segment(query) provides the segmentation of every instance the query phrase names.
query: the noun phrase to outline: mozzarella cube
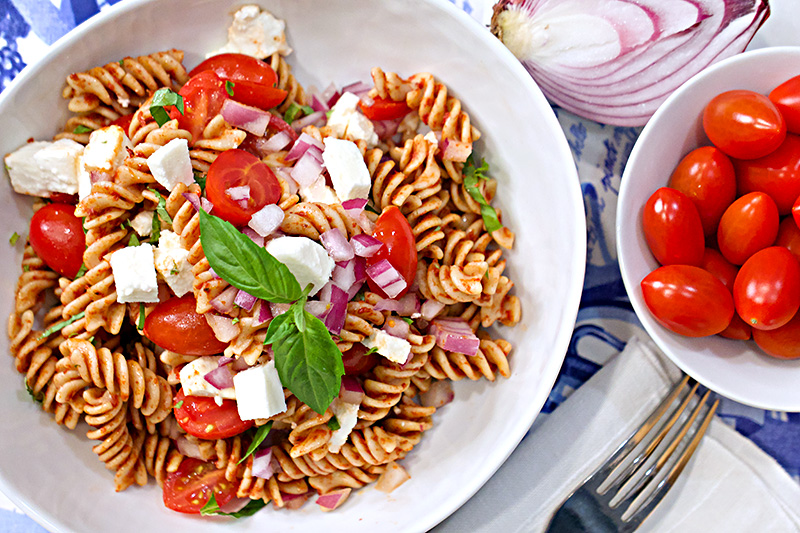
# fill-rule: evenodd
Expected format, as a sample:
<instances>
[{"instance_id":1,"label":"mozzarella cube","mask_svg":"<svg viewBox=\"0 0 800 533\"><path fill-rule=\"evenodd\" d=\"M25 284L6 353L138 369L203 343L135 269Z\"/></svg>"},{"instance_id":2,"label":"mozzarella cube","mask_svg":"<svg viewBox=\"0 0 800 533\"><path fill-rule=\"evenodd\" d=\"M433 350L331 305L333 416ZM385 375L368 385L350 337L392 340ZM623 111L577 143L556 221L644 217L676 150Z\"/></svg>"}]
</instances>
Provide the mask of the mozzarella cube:
<instances>
[{"instance_id":1,"label":"mozzarella cube","mask_svg":"<svg viewBox=\"0 0 800 533\"><path fill-rule=\"evenodd\" d=\"M243 420L249 420L269 418L285 411L287 407L285 401L282 385L273 360L265 364L249 368L236 374L233 378L239 416Z\"/></svg>"},{"instance_id":2,"label":"mozzarella cube","mask_svg":"<svg viewBox=\"0 0 800 533\"><path fill-rule=\"evenodd\" d=\"M342 201L359 198L368 198L371 186L370 174L363 157L354 142L328 137L324 139L325 148L322 155L324 164L327 169L337 196Z\"/></svg>"},{"instance_id":3,"label":"mozzarella cube","mask_svg":"<svg viewBox=\"0 0 800 533\"><path fill-rule=\"evenodd\" d=\"M340 427L333 432L328 443L328 451L332 453L338 453L356 424L358 419L359 404L344 402L336 398L331 405L331 409L336 417Z\"/></svg>"},{"instance_id":4,"label":"mozzarella cube","mask_svg":"<svg viewBox=\"0 0 800 533\"><path fill-rule=\"evenodd\" d=\"M194 176L190 158L187 139L177 138L156 150L147 160L148 167L156 181L170 191L180 182L190 186L194 181Z\"/></svg>"},{"instance_id":5,"label":"mozzarella cube","mask_svg":"<svg viewBox=\"0 0 800 533\"><path fill-rule=\"evenodd\" d=\"M373 146L377 144L379 140L378 135L374 132L374 127L371 121L359 111L357 107L360 100L358 96L349 92L344 92L331 109L326 125L335 133L337 137L353 140L365 140L369 146Z\"/></svg>"},{"instance_id":6,"label":"mozzarella cube","mask_svg":"<svg viewBox=\"0 0 800 533\"><path fill-rule=\"evenodd\" d=\"M55 192L70 194L78 193L78 161L84 150L83 145L68 139L62 139L54 142L43 141L28 143L5 157L5 163L13 188L17 193L45 197Z\"/></svg>"},{"instance_id":7,"label":"mozzarella cube","mask_svg":"<svg viewBox=\"0 0 800 533\"><path fill-rule=\"evenodd\" d=\"M234 14L232 23L228 30L228 41L226 45L211 55L215 55L229 52L246 54L262 59L267 57L277 52L284 56L290 54L292 50L287 44L285 34L285 21L276 18L267 11L262 11L258 5L245 5Z\"/></svg>"},{"instance_id":8,"label":"mozzarella cube","mask_svg":"<svg viewBox=\"0 0 800 533\"><path fill-rule=\"evenodd\" d=\"M295 277L303 290L309 284L313 285L309 296L315 295L328 281L336 264L322 245L306 237L283 236L272 240L266 245L266 250L279 261L284 264Z\"/></svg>"},{"instance_id":9,"label":"mozzarella cube","mask_svg":"<svg viewBox=\"0 0 800 533\"><path fill-rule=\"evenodd\" d=\"M134 218L130 220L130 227L141 237L149 236L152 230L152 224L155 211L151 210L142 210Z\"/></svg>"},{"instance_id":10,"label":"mozzarella cube","mask_svg":"<svg viewBox=\"0 0 800 533\"><path fill-rule=\"evenodd\" d=\"M154 264L154 255L153 246L149 244L144 244L137 246L131 246L118 250L111 255L110 261L116 289L118 303L140 302L151 303L159 302L156 270Z\"/></svg>"},{"instance_id":11,"label":"mozzarella cube","mask_svg":"<svg viewBox=\"0 0 800 533\"><path fill-rule=\"evenodd\" d=\"M378 354L393 362L400 364L406 363L411 352L411 345L407 340L391 335L381 330L376 330L368 337L362 341L363 345L370 349L375 348Z\"/></svg>"},{"instance_id":12,"label":"mozzarella cube","mask_svg":"<svg viewBox=\"0 0 800 533\"><path fill-rule=\"evenodd\" d=\"M194 279L192 271L192 265L188 262L189 251L184 249L177 234L168 230L163 230L160 235L158 247L154 250L154 260L156 269L176 296L181 297L192 290Z\"/></svg>"},{"instance_id":13,"label":"mozzarella cube","mask_svg":"<svg viewBox=\"0 0 800 533\"><path fill-rule=\"evenodd\" d=\"M182 389L186 395L212 397L224 399L236 399L235 390L232 386L222 389L217 388L205 380L205 375L219 367L219 356L204 356L198 358L183 366L179 373Z\"/></svg>"},{"instance_id":14,"label":"mozzarella cube","mask_svg":"<svg viewBox=\"0 0 800 533\"><path fill-rule=\"evenodd\" d=\"M328 204L339 204L341 202L336 193L332 188L326 185L325 179L321 176L309 186L300 188L298 192L302 199L307 202L312 202Z\"/></svg>"},{"instance_id":15,"label":"mozzarella cube","mask_svg":"<svg viewBox=\"0 0 800 533\"><path fill-rule=\"evenodd\" d=\"M128 150L133 148L131 142L121 127L114 125L96 130L91 133L89 142L84 149L81 161L82 168L90 174L96 172L110 176L125 160L128 156Z\"/></svg>"}]
</instances>

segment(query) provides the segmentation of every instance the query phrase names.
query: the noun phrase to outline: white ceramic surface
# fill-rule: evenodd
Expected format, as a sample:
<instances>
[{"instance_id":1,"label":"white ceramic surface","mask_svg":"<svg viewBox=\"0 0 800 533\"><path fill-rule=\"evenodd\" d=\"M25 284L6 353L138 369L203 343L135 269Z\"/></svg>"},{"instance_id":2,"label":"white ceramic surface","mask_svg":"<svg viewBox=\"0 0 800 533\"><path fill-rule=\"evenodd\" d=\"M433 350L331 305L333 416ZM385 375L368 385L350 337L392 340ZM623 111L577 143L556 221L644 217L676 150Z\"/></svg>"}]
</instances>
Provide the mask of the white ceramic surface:
<instances>
[{"instance_id":1,"label":"white ceramic surface","mask_svg":"<svg viewBox=\"0 0 800 533\"><path fill-rule=\"evenodd\" d=\"M701 115L706 103L719 93L733 89L747 89L765 93L789 78L800 74L800 47L776 47L750 51L718 63L698 75L678 89L659 109L644 129L633 149L622 178L616 228L619 261L623 280L634 309L647 331L658 345L677 365L704 385L736 401L760 408L800 412L800 360L784 361L764 355L753 342L734 341L717 336L695 339L674 334L656 322L645 306L640 286L641 280L658 265L648 249L641 227L642 207L653 192L666 184L673 170L683 156L695 147L710 144L702 130Z\"/></svg>"},{"instance_id":2,"label":"white ceramic surface","mask_svg":"<svg viewBox=\"0 0 800 533\"><path fill-rule=\"evenodd\" d=\"M540 410L559 371L576 318L585 264L585 218L577 174L564 136L544 97L512 55L483 27L446 2L433 0L386 0L374 3L352 0L260 0L261 5L287 21L294 72L303 84L324 87L332 80L340 85L359 79L368 80L370 67L377 65L406 75L425 70L433 72L459 96L483 135L478 150L500 182L497 204L503 208L504 222L518 233L515 250L508 254L507 276L516 281L516 293L523 301L523 321L515 328L499 332L514 343L511 379L456 383L456 400L435 415L435 425L404 463L413 478L388 496L370 487L354 493L346 505L333 513L321 513L312 502L296 513L267 509L246 520L206 519L176 514L162 507L160 490L153 484L114 494L111 473L95 458L83 427L71 433L58 426L31 401L8 357L0 370L0 449L0 490L50 530L57 531L291 531L426 531L466 501L494 472L519 442ZM13 82L0 99L0 152L9 152L30 137L47 139L57 132L66 118L66 102L59 96L65 75L125 57L175 47L185 49L188 67L224 42L231 9L241 3L234 0L136 0L115 6L54 45L52 52ZM6 179L1 181L0 226L26 234L29 201L12 194ZM21 251L20 245L2 254L0 268L7 274L0 288L6 311L10 313ZM5 335L0 350L8 353Z\"/></svg>"}]
</instances>

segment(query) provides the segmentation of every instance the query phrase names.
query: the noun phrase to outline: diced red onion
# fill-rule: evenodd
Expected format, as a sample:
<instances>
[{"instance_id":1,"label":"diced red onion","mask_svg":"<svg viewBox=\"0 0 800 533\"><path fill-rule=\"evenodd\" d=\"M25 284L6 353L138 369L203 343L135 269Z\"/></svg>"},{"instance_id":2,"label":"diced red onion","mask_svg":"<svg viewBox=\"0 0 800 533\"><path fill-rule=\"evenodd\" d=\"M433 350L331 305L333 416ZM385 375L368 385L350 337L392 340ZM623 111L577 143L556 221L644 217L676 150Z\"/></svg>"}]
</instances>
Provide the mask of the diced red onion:
<instances>
[{"instance_id":1,"label":"diced red onion","mask_svg":"<svg viewBox=\"0 0 800 533\"><path fill-rule=\"evenodd\" d=\"M271 314L273 318L283 314L287 312L290 308L290 304L282 303L278 303L270 302L269 307Z\"/></svg>"},{"instance_id":2,"label":"diced red onion","mask_svg":"<svg viewBox=\"0 0 800 533\"><path fill-rule=\"evenodd\" d=\"M270 308L270 304L263 300L259 300L259 307L258 312L255 316L257 317L257 322L253 325L257 326L265 323L273 318Z\"/></svg>"},{"instance_id":3,"label":"diced red onion","mask_svg":"<svg viewBox=\"0 0 800 533\"><path fill-rule=\"evenodd\" d=\"M335 85L331 82L321 94L320 97L326 104L330 108L335 102L338 98L340 94Z\"/></svg>"},{"instance_id":4,"label":"diced red onion","mask_svg":"<svg viewBox=\"0 0 800 533\"><path fill-rule=\"evenodd\" d=\"M378 301L374 308L379 311L384 311L384 310L396 312L398 315L407 317L419 312L420 310L420 304L419 299L415 293L408 293L398 300L388 299L382 299Z\"/></svg>"},{"instance_id":5,"label":"diced red onion","mask_svg":"<svg viewBox=\"0 0 800 533\"><path fill-rule=\"evenodd\" d=\"M341 383L339 395L339 399L344 402L354 404L360 404L364 397L365 393L359 381L355 376L346 375L341 377Z\"/></svg>"},{"instance_id":6,"label":"diced red onion","mask_svg":"<svg viewBox=\"0 0 800 533\"><path fill-rule=\"evenodd\" d=\"M258 211L254 213L248 223L248 227L255 231L259 235L263 238L273 233L280 226L284 219L285 215L284 211L277 204L268 204Z\"/></svg>"},{"instance_id":7,"label":"diced red onion","mask_svg":"<svg viewBox=\"0 0 800 533\"><path fill-rule=\"evenodd\" d=\"M229 366L218 366L217 368L204 375L204 380L219 390L233 387L233 376L228 367Z\"/></svg>"},{"instance_id":8,"label":"diced red onion","mask_svg":"<svg viewBox=\"0 0 800 533\"><path fill-rule=\"evenodd\" d=\"M445 318L437 318L432 321L429 329L429 333L435 336L436 344L443 349L448 351L465 354L469 356L473 356L477 354L481 340L474 333L469 325L464 319L452 317Z\"/></svg>"},{"instance_id":9,"label":"diced red onion","mask_svg":"<svg viewBox=\"0 0 800 533\"><path fill-rule=\"evenodd\" d=\"M315 111L315 112L295 120L291 124L293 128L297 131L301 130L307 126L312 125L316 125L318 126L323 124L326 118L326 113L323 111Z\"/></svg>"},{"instance_id":10,"label":"diced red onion","mask_svg":"<svg viewBox=\"0 0 800 533\"><path fill-rule=\"evenodd\" d=\"M298 137L297 134L291 127L288 123L286 123L282 116L277 114L271 113L270 124L273 128L273 130L286 132L291 138L292 142L296 141Z\"/></svg>"},{"instance_id":11,"label":"diced red onion","mask_svg":"<svg viewBox=\"0 0 800 533\"><path fill-rule=\"evenodd\" d=\"M356 281L356 283L350 287L350 288L347 292L348 301L352 300L358 293L362 287L364 282L363 281Z\"/></svg>"},{"instance_id":12,"label":"diced red onion","mask_svg":"<svg viewBox=\"0 0 800 533\"><path fill-rule=\"evenodd\" d=\"M200 202L201 200L201 206L206 213L211 213L214 207L210 200L204 197L201 197Z\"/></svg>"},{"instance_id":13,"label":"diced red onion","mask_svg":"<svg viewBox=\"0 0 800 533\"><path fill-rule=\"evenodd\" d=\"M353 261L354 261L354 268L353 270L356 284L357 283L365 281L367 277L366 272L366 263L364 259L360 257L355 257Z\"/></svg>"},{"instance_id":14,"label":"diced red onion","mask_svg":"<svg viewBox=\"0 0 800 533\"><path fill-rule=\"evenodd\" d=\"M336 264L332 273L332 279L334 283L344 290L349 289L356 281L354 269L355 269L355 261L353 260L337 263Z\"/></svg>"},{"instance_id":15,"label":"diced red onion","mask_svg":"<svg viewBox=\"0 0 800 533\"><path fill-rule=\"evenodd\" d=\"M284 508L290 510L294 510L298 509L308 501L315 493L313 491L309 491L302 494L293 494L281 493L281 497L284 503Z\"/></svg>"},{"instance_id":16,"label":"diced red onion","mask_svg":"<svg viewBox=\"0 0 800 533\"><path fill-rule=\"evenodd\" d=\"M235 361L236 358L232 356L220 356L218 362L218 366L224 366L230 364Z\"/></svg>"},{"instance_id":17,"label":"diced red onion","mask_svg":"<svg viewBox=\"0 0 800 533\"><path fill-rule=\"evenodd\" d=\"M387 259L382 259L376 263L367 267L366 272L368 277L383 290L386 295L390 298L395 298L407 287L407 283L400 273L391 265Z\"/></svg>"},{"instance_id":18,"label":"diced red onion","mask_svg":"<svg viewBox=\"0 0 800 533\"><path fill-rule=\"evenodd\" d=\"M379 139L385 140L395 135L401 122L401 119L395 119L391 120L374 120L372 121L376 135L378 135Z\"/></svg>"},{"instance_id":19,"label":"diced red onion","mask_svg":"<svg viewBox=\"0 0 800 533\"><path fill-rule=\"evenodd\" d=\"M317 93L312 93L311 98L310 107L315 111L322 111L324 112L329 110L330 108L327 103L327 99L326 99L321 96L316 94Z\"/></svg>"},{"instance_id":20,"label":"diced red onion","mask_svg":"<svg viewBox=\"0 0 800 533\"><path fill-rule=\"evenodd\" d=\"M250 185L244 185L240 186L231 187L225 190L225 192L231 199L235 201L244 200L250 200Z\"/></svg>"},{"instance_id":21,"label":"diced red onion","mask_svg":"<svg viewBox=\"0 0 800 533\"><path fill-rule=\"evenodd\" d=\"M366 198L356 198L354 199L346 200L341 204L348 216L354 219L357 219L364 209L368 201Z\"/></svg>"},{"instance_id":22,"label":"diced red onion","mask_svg":"<svg viewBox=\"0 0 800 533\"><path fill-rule=\"evenodd\" d=\"M208 272L212 277L214 279L220 279L220 276L212 269L214 268L209 267Z\"/></svg>"},{"instance_id":23,"label":"diced red onion","mask_svg":"<svg viewBox=\"0 0 800 533\"><path fill-rule=\"evenodd\" d=\"M320 319L323 320L330 310L331 306L330 302L325 302L314 300L310 300L306 302L304 307L306 311Z\"/></svg>"},{"instance_id":24,"label":"diced red onion","mask_svg":"<svg viewBox=\"0 0 800 533\"><path fill-rule=\"evenodd\" d=\"M291 168L281 167L277 167L272 170L277 175L285 182L288 189L289 194L295 194L298 190L298 185L295 180L291 176Z\"/></svg>"},{"instance_id":25,"label":"diced red onion","mask_svg":"<svg viewBox=\"0 0 800 533\"><path fill-rule=\"evenodd\" d=\"M407 322L400 318L391 316L386 320L382 329L390 335L403 339L407 339L410 332L410 326Z\"/></svg>"},{"instance_id":26,"label":"diced red onion","mask_svg":"<svg viewBox=\"0 0 800 533\"><path fill-rule=\"evenodd\" d=\"M199 445L196 443L188 440L185 435L180 435L176 440L176 445L180 453L185 456L205 461L207 458L202 455Z\"/></svg>"},{"instance_id":27,"label":"diced red onion","mask_svg":"<svg viewBox=\"0 0 800 533\"><path fill-rule=\"evenodd\" d=\"M383 246L383 242L370 235L364 234L353 235L351 242L355 255L362 257L372 257Z\"/></svg>"},{"instance_id":28,"label":"diced red onion","mask_svg":"<svg viewBox=\"0 0 800 533\"><path fill-rule=\"evenodd\" d=\"M339 228L333 228L320 235L320 239L323 246L331 257L335 262L348 261L354 257L354 248L343 233Z\"/></svg>"},{"instance_id":29,"label":"diced red onion","mask_svg":"<svg viewBox=\"0 0 800 533\"><path fill-rule=\"evenodd\" d=\"M234 300L235 304L249 312L252 310L257 298L243 290L239 290Z\"/></svg>"},{"instance_id":30,"label":"diced red onion","mask_svg":"<svg viewBox=\"0 0 800 533\"><path fill-rule=\"evenodd\" d=\"M189 192L185 192L181 194L194 208L198 212L201 208L201 203L199 195L195 193Z\"/></svg>"},{"instance_id":31,"label":"diced red onion","mask_svg":"<svg viewBox=\"0 0 800 533\"><path fill-rule=\"evenodd\" d=\"M347 309L347 304L350 298L347 292L334 283L330 282L330 308L324 320L327 329L333 334L338 335L345 324Z\"/></svg>"},{"instance_id":32,"label":"diced red onion","mask_svg":"<svg viewBox=\"0 0 800 533\"><path fill-rule=\"evenodd\" d=\"M235 497L229 501L225 504L219 506L219 511L222 513L235 513L243 509L248 503L252 501L250 498L241 498Z\"/></svg>"},{"instance_id":33,"label":"diced red onion","mask_svg":"<svg viewBox=\"0 0 800 533\"><path fill-rule=\"evenodd\" d=\"M322 173L323 167L322 162L314 156L310 147L295 164L291 171L291 177L297 182L300 187L307 187L314 183L319 178Z\"/></svg>"},{"instance_id":34,"label":"diced red onion","mask_svg":"<svg viewBox=\"0 0 800 533\"><path fill-rule=\"evenodd\" d=\"M352 490L350 487L334 490L328 493L321 495L317 498L316 502L324 512L331 511L339 507L345 502Z\"/></svg>"},{"instance_id":35,"label":"diced red onion","mask_svg":"<svg viewBox=\"0 0 800 533\"><path fill-rule=\"evenodd\" d=\"M238 292L237 287L229 286L209 302L212 307L217 311L221 313L230 313L233 309L235 298Z\"/></svg>"},{"instance_id":36,"label":"diced red onion","mask_svg":"<svg viewBox=\"0 0 800 533\"><path fill-rule=\"evenodd\" d=\"M381 474L376 483L375 488L386 493L390 493L410 478L410 476L405 469L394 461L390 461L386 466L385 471Z\"/></svg>"},{"instance_id":37,"label":"diced red onion","mask_svg":"<svg viewBox=\"0 0 800 533\"><path fill-rule=\"evenodd\" d=\"M445 304L436 300L431 299L427 299L422 304L420 310L423 319L430 321L434 319L444 308Z\"/></svg>"},{"instance_id":38,"label":"diced red onion","mask_svg":"<svg viewBox=\"0 0 800 533\"><path fill-rule=\"evenodd\" d=\"M271 446L270 448L256 450L253 455L252 470L252 476L263 479L270 479L275 472L272 460L273 455Z\"/></svg>"},{"instance_id":39,"label":"diced red onion","mask_svg":"<svg viewBox=\"0 0 800 533\"><path fill-rule=\"evenodd\" d=\"M222 316L209 313L204 314L207 322L214 332L217 339L223 342L229 342L235 338L239 333L239 329L230 317Z\"/></svg>"},{"instance_id":40,"label":"diced red onion","mask_svg":"<svg viewBox=\"0 0 800 533\"><path fill-rule=\"evenodd\" d=\"M266 139L260 138L255 141L255 148L262 154L270 154L281 150L290 144L292 140L288 133L280 131Z\"/></svg>"},{"instance_id":41,"label":"diced red onion","mask_svg":"<svg viewBox=\"0 0 800 533\"><path fill-rule=\"evenodd\" d=\"M243 357L239 357L234 359L233 363L231 365L231 369L238 372L244 370L248 369L250 366Z\"/></svg>"},{"instance_id":42,"label":"diced red onion","mask_svg":"<svg viewBox=\"0 0 800 533\"><path fill-rule=\"evenodd\" d=\"M320 150L324 150L324 145L307 133L302 132L284 158L287 161L293 161L298 159L303 156L310 147L314 146Z\"/></svg>"},{"instance_id":43,"label":"diced red onion","mask_svg":"<svg viewBox=\"0 0 800 533\"><path fill-rule=\"evenodd\" d=\"M232 126L237 127L257 136L264 136L271 119L270 113L255 107L247 105L232 99L226 99L223 104L221 111L222 117Z\"/></svg>"},{"instance_id":44,"label":"diced red onion","mask_svg":"<svg viewBox=\"0 0 800 533\"><path fill-rule=\"evenodd\" d=\"M445 139L440 144L443 159L458 162L465 162L472 152L472 143L468 143L450 139Z\"/></svg>"},{"instance_id":45,"label":"diced red onion","mask_svg":"<svg viewBox=\"0 0 800 533\"><path fill-rule=\"evenodd\" d=\"M372 87L366 83L362 81L357 81L344 86L341 90L342 94L349 92L354 94L360 97L370 91Z\"/></svg>"},{"instance_id":46,"label":"diced red onion","mask_svg":"<svg viewBox=\"0 0 800 533\"><path fill-rule=\"evenodd\" d=\"M360 228L367 234L372 234L375 227L375 223L362 211L355 219Z\"/></svg>"},{"instance_id":47,"label":"diced red onion","mask_svg":"<svg viewBox=\"0 0 800 533\"><path fill-rule=\"evenodd\" d=\"M420 394L420 398L422 406L439 408L451 402L454 398L454 393L451 380L443 380L441 381L434 381L428 390Z\"/></svg>"},{"instance_id":48,"label":"diced red onion","mask_svg":"<svg viewBox=\"0 0 800 533\"><path fill-rule=\"evenodd\" d=\"M263 247L265 243L264 241L264 237L258 233L251 227L249 227L249 222L247 227L242 228L241 232L252 240L258 247Z\"/></svg>"}]
</instances>

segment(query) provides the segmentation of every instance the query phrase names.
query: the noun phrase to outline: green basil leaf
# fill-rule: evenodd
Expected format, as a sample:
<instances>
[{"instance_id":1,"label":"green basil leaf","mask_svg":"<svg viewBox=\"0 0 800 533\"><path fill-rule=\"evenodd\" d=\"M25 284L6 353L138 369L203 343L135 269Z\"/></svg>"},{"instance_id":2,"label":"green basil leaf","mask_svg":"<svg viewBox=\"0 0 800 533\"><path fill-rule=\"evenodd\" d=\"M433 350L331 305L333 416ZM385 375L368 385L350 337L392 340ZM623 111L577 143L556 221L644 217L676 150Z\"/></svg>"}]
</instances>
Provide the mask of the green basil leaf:
<instances>
[{"instance_id":1,"label":"green basil leaf","mask_svg":"<svg viewBox=\"0 0 800 533\"><path fill-rule=\"evenodd\" d=\"M170 120L169 114L165 108L169 106L175 106L181 114L185 114L183 97L177 93L168 88L160 88L154 94L149 108L153 118L160 127Z\"/></svg>"},{"instance_id":2,"label":"green basil leaf","mask_svg":"<svg viewBox=\"0 0 800 533\"><path fill-rule=\"evenodd\" d=\"M292 313L287 312L272 319L268 327L266 336L264 340L264 344L270 344L279 343L288 336L294 334L296 330L296 326L293 321Z\"/></svg>"},{"instance_id":3,"label":"green basil leaf","mask_svg":"<svg viewBox=\"0 0 800 533\"><path fill-rule=\"evenodd\" d=\"M234 95L233 89L235 85L235 83L229 80L225 80L225 87L226 91L229 96L233 97Z\"/></svg>"},{"instance_id":4,"label":"green basil leaf","mask_svg":"<svg viewBox=\"0 0 800 533\"><path fill-rule=\"evenodd\" d=\"M500 229L503 227L498 218L496 210L492 206L488 205L481 205L481 214L483 218L485 227L489 233L491 233Z\"/></svg>"},{"instance_id":5,"label":"green basil leaf","mask_svg":"<svg viewBox=\"0 0 800 533\"><path fill-rule=\"evenodd\" d=\"M87 268L84 262L82 264L79 270L76 275L75 274L74 280L76 280L83 276L86 272Z\"/></svg>"},{"instance_id":6,"label":"green basil leaf","mask_svg":"<svg viewBox=\"0 0 800 533\"><path fill-rule=\"evenodd\" d=\"M207 176L204 174L194 171L194 176L195 182L199 184L201 189L201 193L204 192L206 184Z\"/></svg>"},{"instance_id":7,"label":"green basil leaf","mask_svg":"<svg viewBox=\"0 0 800 533\"><path fill-rule=\"evenodd\" d=\"M235 512L229 513L221 511L213 492L212 493L207 503L200 509L200 514L204 516L228 516L234 518L244 518L252 515L267 505L262 499L252 500L246 504L243 508Z\"/></svg>"},{"instance_id":8,"label":"green basil leaf","mask_svg":"<svg viewBox=\"0 0 800 533\"><path fill-rule=\"evenodd\" d=\"M93 131L92 129L86 126L81 124L81 125L76 126L73 131L74 134L78 134L87 133Z\"/></svg>"},{"instance_id":9,"label":"green basil leaf","mask_svg":"<svg viewBox=\"0 0 800 533\"><path fill-rule=\"evenodd\" d=\"M333 400L338 395L344 370L341 353L331 337L323 322L303 309L305 325L305 330L288 336L281 342L272 345L277 370L282 383L286 387L299 399L319 414L323 414Z\"/></svg>"},{"instance_id":10,"label":"green basil leaf","mask_svg":"<svg viewBox=\"0 0 800 533\"><path fill-rule=\"evenodd\" d=\"M304 112L303 107L299 105L294 102L292 102L287 110L284 114L284 120L290 124L299 117L300 114Z\"/></svg>"},{"instance_id":11,"label":"green basil leaf","mask_svg":"<svg viewBox=\"0 0 800 533\"><path fill-rule=\"evenodd\" d=\"M200 513L201 515L206 516L217 515L220 511L219 505L217 504L213 490L211 495L205 505L201 508Z\"/></svg>"},{"instance_id":12,"label":"green basil leaf","mask_svg":"<svg viewBox=\"0 0 800 533\"><path fill-rule=\"evenodd\" d=\"M20 237L20 235L16 232L14 232L11 236L9 240L10 245L14 246L18 241Z\"/></svg>"},{"instance_id":13,"label":"green basil leaf","mask_svg":"<svg viewBox=\"0 0 800 533\"><path fill-rule=\"evenodd\" d=\"M337 418L334 416L327 422L327 426L333 431L339 430L341 426Z\"/></svg>"},{"instance_id":14,"label":"green basil leaf","mask_svg":"<svg viewBox=\"0 0 800 533\"><path fill-rule=\"evenodd\" d=\"M264 440L270 431L274 422L271 420L264 425L258 427L252 440L246 452L243 457L239 460L237 464L241 464L249 456L255 451Z\"/></svg>"},{"instance_id":15,"label":"green basil leaf","mask_svg":"<svg viewBox=\"0 0 800 533\"><path fill-rule=\"evenodd\" d=\"M142 331L144 327L145 317L145 304L142 302L140 302L139 309L139 313L137 327L138 330Z\"/></svg>"},{"instance_id":16,"label":"green basil leaf","mask_svg":"<svg viewBox=\"0 0 800 533\"><path fill-rule=\"evenodd\" d=\"M232 285L258 298L277 303L291 303L301 297L302 291L297 281L287 267L276 259L263 248L257 245L228 222L199 210L200 220L201 244L211 267L223 279Z\"/></svg>"},{"instance_id":17,"label":"green basil leaf","mask_svg":"<svg viewBox=\"0 0 800 533\"><path fill-rule=\"evenodd\" d=\"M488 170L488 165L482 158L480 167L475 167L474 161L471 153L463 168L463 181L465 188L470 195L481 207L481 213L487 231L491 233L503 227L499 220L496 210L490 205L478 187L478 183L480 179L488 179L485 174Z\"/></svg>"},{"instance_id":18,"label":"green basil leaf","mask_svg":"<svg viewBox=\"0 0 800 533\"><path fill-rule=\"evenodd\" d=\"M161 225L159 216L155 213L152 218L150 238L150 241L154 243L158 243L160 236Z\"/></svg>"},{"instance_id":19,"label":"green basil leaf","mask_svg":"<svg viewBox=\"0 0 800 533\"><path fill-rule=\"evenodd\" d=\"M140 242L136 234L132 233L130 236L128 243L128 246L131 247L139 246Z\"/></svg>"},{"instance_id":20,"label":"green basil leaf","mask_svg":"<svg viewBox=\"0 0 800 533\"><path fill-rule=\"evenodd\" d=\"M85 315L85 311L83 311L66 320L53 325L47 329L39 336L39 340L45 339L55 332L59 331L65 327L84 317Z\"/></svg>"},{"instance_id":21,"label":"green basil leaf","mask_svg":"<svg viewBox=\"0 0 800 533\"><path fill-rule=\"evenodd\" d=\"M151 188L146 189L153 193L157 197L158 201L156 209L157 214L166 222L171 225L173 222L166 208L166 201L164 197L156 190Z\"/></svg>"}]
</instances>

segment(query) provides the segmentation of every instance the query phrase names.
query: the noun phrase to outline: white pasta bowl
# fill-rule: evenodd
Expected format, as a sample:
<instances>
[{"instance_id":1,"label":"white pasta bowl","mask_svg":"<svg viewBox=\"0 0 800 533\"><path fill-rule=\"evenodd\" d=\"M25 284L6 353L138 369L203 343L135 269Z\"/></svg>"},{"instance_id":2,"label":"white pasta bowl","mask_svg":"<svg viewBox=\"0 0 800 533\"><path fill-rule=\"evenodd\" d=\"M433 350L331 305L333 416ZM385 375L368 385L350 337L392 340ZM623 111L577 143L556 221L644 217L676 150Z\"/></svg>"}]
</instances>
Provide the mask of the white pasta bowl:
<instances>
[{"instance_id":1,"label":"white pasta bowl","mask_svg":"<svg viewBox=\"0 0 800 533\"><path fill-rule=\"evenodd\" d=\"M723 395L739 402L760 408L795 412L800 411L800 360L779 360L766 355L751 341L735 341L718 336L690 338L673 333L659 324L649 312L644 302L640 285L641 280L658 265L647 246L641 225L643 205L654 191L666 185L673 170L685 154L697 147L710 144L702 128L702 112L708 101L721 92L736 89L749 89L765 94L784 81L800 73L800 47L775 47L746 52L723 61L702 72L683 85L663 104L644 128L632 151L623 174L618 207L616 229L619 262L624 283L634 309L645 328L657 344L673 362L701 383Z\"/></svg>"},{"instance_id":2,"label":"white pasta bowl","mask_svg":"<svg viewBox=\"0 0 800 533\"><path fill-rule=\"evenodd\" d=\"M405 75L429 70L458 95L483 137L476 147L499 182L497 204L502 210L504 223L517 233L515 249L509 253L506 275L516 282L515 290L522 302L523 318L516 328L501 328L496 332L513 343L511 378L455 384L455 401L436 412L434 426L403 462L412 479L388 495L369 487L354 492L344 506L331 513L322 513L312 501L298 511L276 511L269 507L249 518L238 520L192 517L165 509L156 483L114 494L112 475L95 456L84 425L71 432L60 427L31 400L9 357L0 369L0 417L5 424L0 436L0 490L48 529L55 531L235 531L427 531L469 499L513 451L543 406L562 363L577 314L585 266L585 218L577 174L567 143L546 99L514 57L485 28L448 3L434 0L389 0L365 4L349 0L259 0L263 7L286 21L294 73L303 85L325 88L332 80L340 86L356 80L368 81L373 65ZM231 11L241 3L236 0L133 0L115 6L59 41L42 61L28 68L0 98L1 152L11 152L30 138L49 139L63 126L68 113L61 92L66 75L120 59L171 48L185 49L187 66L194 66L210 51L224 44ZM31 201L12 193L8 180L1 180L0 227L26 235ZM4 313L12 310L22 242L2 255ZM8 340L3 337L1 350L8 353Z\"/></svg>"}]
</instances>

